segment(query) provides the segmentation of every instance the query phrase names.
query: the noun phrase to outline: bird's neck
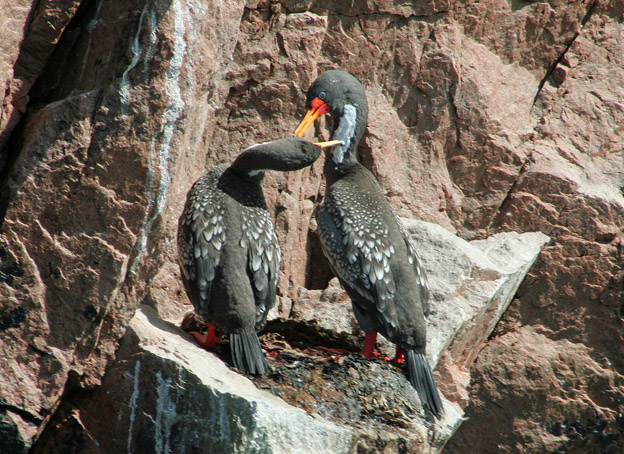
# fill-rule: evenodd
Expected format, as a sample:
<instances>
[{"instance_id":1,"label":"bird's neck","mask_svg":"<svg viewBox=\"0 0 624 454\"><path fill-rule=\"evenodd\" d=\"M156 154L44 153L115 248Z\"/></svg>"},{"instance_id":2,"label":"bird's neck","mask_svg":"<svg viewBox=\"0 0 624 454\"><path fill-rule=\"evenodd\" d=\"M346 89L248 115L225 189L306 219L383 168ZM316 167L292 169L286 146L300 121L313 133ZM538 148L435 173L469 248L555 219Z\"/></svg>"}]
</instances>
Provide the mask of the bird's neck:
<instances>
[{"instance_id":1,"label":"bird's neck","mask_svg":"<svg viewBox=\"0 0 624 454\"><path fill-rule=\"evenodd\" d=\"M271 148L264 146L267 144L256 144L246 149L240 153L231 166L232 171L239 175L240 177L248 179L255 182L261 182L267 170L271 170L286 171L301 167L296 156L294 156L286 150L282 150L282 152L276 152L276 148Z\"/></svg>"},{"instance_id":2,"label":"bird's neck","mask_svg":"<svg viewBox=\"0 0 624 454\"><path fill-rule=\"evenodd\" d=\"M334 182L351 174L356 173L364 166L356 159L337 164L335 163L331 154L328 154L325 159L324 174L327 186L331 186Z\"/></svg>"},{"instance_id":3,"label":"bird's neck","mask_svg":"<svg viewBox=\"0 0 624 454\"><path fill-rule=\"evenodd\" d=\"M240 153L231 166L232 171L244 178L252 179L256 181L261 181L265 171L269 170L284 171L291 171L300 169L311 164L317 159L321 152L321 148L314 145L302 139L291 138L289 139L281 139L274 141L253 145Z\"/></svg>"}]
</instances>

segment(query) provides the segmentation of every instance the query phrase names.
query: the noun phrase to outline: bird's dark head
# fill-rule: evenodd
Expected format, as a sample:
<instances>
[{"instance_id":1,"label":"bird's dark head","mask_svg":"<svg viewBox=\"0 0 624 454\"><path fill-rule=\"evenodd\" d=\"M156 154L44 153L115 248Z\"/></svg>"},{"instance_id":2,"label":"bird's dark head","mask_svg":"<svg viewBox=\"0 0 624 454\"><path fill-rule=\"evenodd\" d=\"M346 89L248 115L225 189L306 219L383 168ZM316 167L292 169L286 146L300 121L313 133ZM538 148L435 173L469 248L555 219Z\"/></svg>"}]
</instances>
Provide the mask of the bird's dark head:
<instances>
[{"instance_id":1,"label":"bird's dark head","mask_svg":"<svg viewBox=\"0 0 624 454\"><path fill-rule=\"evenodd\" d=\"M265 170L290 171L297 170L313 164L317 160L321 153L322 147L308 141L296 137L294 138L285 138L263 143L253 145L242 152L236 159L231 167L236 173L250 177L262 176Z\"/></svg>"},{"instance_id":2,"label":"bird's dark head","mask_svg":"<svg viewBox=\"0 0 624 454\"><path fill-rule=\"evenodd\" d=\"M333 130L332 139L343 141L346 145L333 148L333 159L338 164L350 159L355 159L357 146L363 135L366 125L368 113L368 105L364 88L356 78L347 72L335 70L331 70L323 73L313 82L307 93L306 104L307 112L295 132L295 136L301 137L317 118L328 113L332 116L333 124Z\"/></svg>"}]
</instances>

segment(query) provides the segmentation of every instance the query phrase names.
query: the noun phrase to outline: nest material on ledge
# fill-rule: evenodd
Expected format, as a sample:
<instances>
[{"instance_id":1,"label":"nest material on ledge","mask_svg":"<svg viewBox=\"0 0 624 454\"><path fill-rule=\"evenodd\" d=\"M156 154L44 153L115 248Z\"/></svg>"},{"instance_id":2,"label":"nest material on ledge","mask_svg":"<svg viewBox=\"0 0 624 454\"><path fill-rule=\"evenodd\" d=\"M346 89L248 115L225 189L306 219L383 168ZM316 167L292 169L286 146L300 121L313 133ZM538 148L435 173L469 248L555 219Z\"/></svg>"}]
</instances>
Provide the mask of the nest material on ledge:
<instances>
[{"instance_id":1,"label":"nest material on ledge","mask_svg":"<svg viewBox=\"0 0 624 454\"><path fill-rule=\"evenodd\" d=\"M341 335L307 324L281 320L276 320L269 323L264 333L259 336L271 370L267 374L258 377L247 375L259 389L264 389L281 398L289 404L338 423L358 428L371 425L394 432L405 430L405 438L409 438L415 427L415 421L433 423L432 419L423 411L417 394L409 382L403 365L390 362L382 355L372 359L367 359L360 355L358 343L362 340L356 335ZM223 339L213 352L233 368L228 339ZM189 315L183 324L183 329L200 331L202 322Z\"/></svg>"}]
</instances>

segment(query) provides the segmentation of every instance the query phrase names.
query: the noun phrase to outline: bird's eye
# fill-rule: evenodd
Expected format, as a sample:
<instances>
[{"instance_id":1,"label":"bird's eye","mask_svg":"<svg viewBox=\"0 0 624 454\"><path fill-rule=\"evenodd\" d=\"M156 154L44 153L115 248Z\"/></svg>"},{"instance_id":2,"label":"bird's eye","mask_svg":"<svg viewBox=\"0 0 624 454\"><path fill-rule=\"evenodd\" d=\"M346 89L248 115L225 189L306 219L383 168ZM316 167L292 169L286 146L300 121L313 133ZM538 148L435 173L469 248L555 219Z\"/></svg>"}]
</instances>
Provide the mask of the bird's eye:
<instances>
[{"instance_id":1,"label":"bird's eye","mask_svg":"<svg viewBox=\"0 0 624 454\"><path fill-rule=\"evenodd\" d=\"M323 91L319 93L318 97L320 100L325 101L326 97L326 93L327 92Z\"/></svg>"}]
</instances>

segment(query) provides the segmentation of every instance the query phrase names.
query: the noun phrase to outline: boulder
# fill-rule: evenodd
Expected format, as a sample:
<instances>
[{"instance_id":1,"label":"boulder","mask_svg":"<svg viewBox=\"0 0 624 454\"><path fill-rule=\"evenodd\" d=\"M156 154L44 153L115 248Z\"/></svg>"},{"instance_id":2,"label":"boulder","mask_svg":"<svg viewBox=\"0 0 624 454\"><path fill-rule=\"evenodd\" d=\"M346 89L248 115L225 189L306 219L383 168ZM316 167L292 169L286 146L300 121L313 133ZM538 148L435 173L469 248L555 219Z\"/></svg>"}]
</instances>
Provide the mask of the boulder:
<instances>
[{"instance_id":1,"label":"boulder","mask_svg":"<svg viewBox=\"0 0 624 454\"><path fill-rule=\"evenodd\" d=\"M307 453L312 452L349 452L353 436L350 430L291 406L268 392L257 389L251 381L230 369L216 356L196 346L191 336L161 319L148 308L140 308L133 318L120 345L115 365L110 366L98 390L67 395L67 403L71 403L71 412L66 405L51 425L50 435L42 437L35 448L35 452L98 453L129 452L137 453L160 452L190 453L195 452L230 453L237 452Z\"/></svg>"},{"instance_id":2,"label":"boulder","mask_svg":"<svg viewBox=\"0 0 624 454\"><path fill-rule=\"evenodd\" d=\"M432 335L431 360L436 358L445 396L465 409L467 418L444 449L451 453L471 451L523 452L622 453L624 436L621 421L624 373L622 332L624 207L623 114L621 88L624 84L622 2L611 0L587 2L511 2L502 0L411 2L380 0L346 2L170 0L113 2L79 1L29 2L15 0L0 13L0 296L0 350L4 359L0 374L0 452L26 452L37 439L51 436L46 428L69 396L96 388L108 367L114 367L118 343L142 302L163 318L177 321L189 308L176 265L175 231L187 190L201 174L252 144L290 135L304 111L304 92L321 70L338 68L348 71L363 81L371 108L368 127L359 149L361 161L375 174L391 204L402 217L433 223L467 241L489 241L504 233L542 232L550 237L498 323L507 302L491 302L492 309L449 315L458 331L454 341ZM348 305L319 248L314 217L324 193L321 161L306 169L288 174L268 173L264 187L283 251L276 326L333 338L307 321L297 320L311 303L324 299ZM389 445L408 450L378 426L368 426L367 449ZM508 273L488 256L486 288L495 288ZM326 138L330 121L322 121L307 138ZM357 333L335 338L357 350ZM324 309L328 332L340 327ZM267 332L265 343L278 342L278 332ZM79 419L66 419L69 428L80 431ZM317 363L322 356L312 352L304 364ZM379 363L380 373L403 377ZM438 327L437 312L431 318L431 334ZM468 263L459 256L449 267ZM465 292L477 291L467 278Z\"/></svg>"},{"instance_id":3,"label":"boulder","mask_svg":"<svg viewBox=\"0 0 624 454\"><path fill-rule=\"evenodd\" d=\"M212 353L202 350L181 330L161 319L145 306L133 318L115 359L97 390L69 393L33 452L51 453L60 448L66 453L145 452L194 452L208 446L211 452L338 452L439 452L462 422L469 367L548 238L540 233L503 233L469 243L432 224L404 219L405 226L421 252L431 285L432 303L428 344L432 365L444 358L436 378L441 391L445 394L443 418L435 421L423 411L418 397L402 370L385 361L367 360L354 353L347 355L332 353L331 348L351 348L361 336L344 292L334 283L324 291L315 291L316 300L302 288L295 304L300 310L289 319L275 318L262 338L272 371L264 377L245 378L232 368L227 345L217 351L230 367ZM109 418L100 418L104 408ZM382 351L391 345L386 341Z\"/></svg>"}]
</instances>

